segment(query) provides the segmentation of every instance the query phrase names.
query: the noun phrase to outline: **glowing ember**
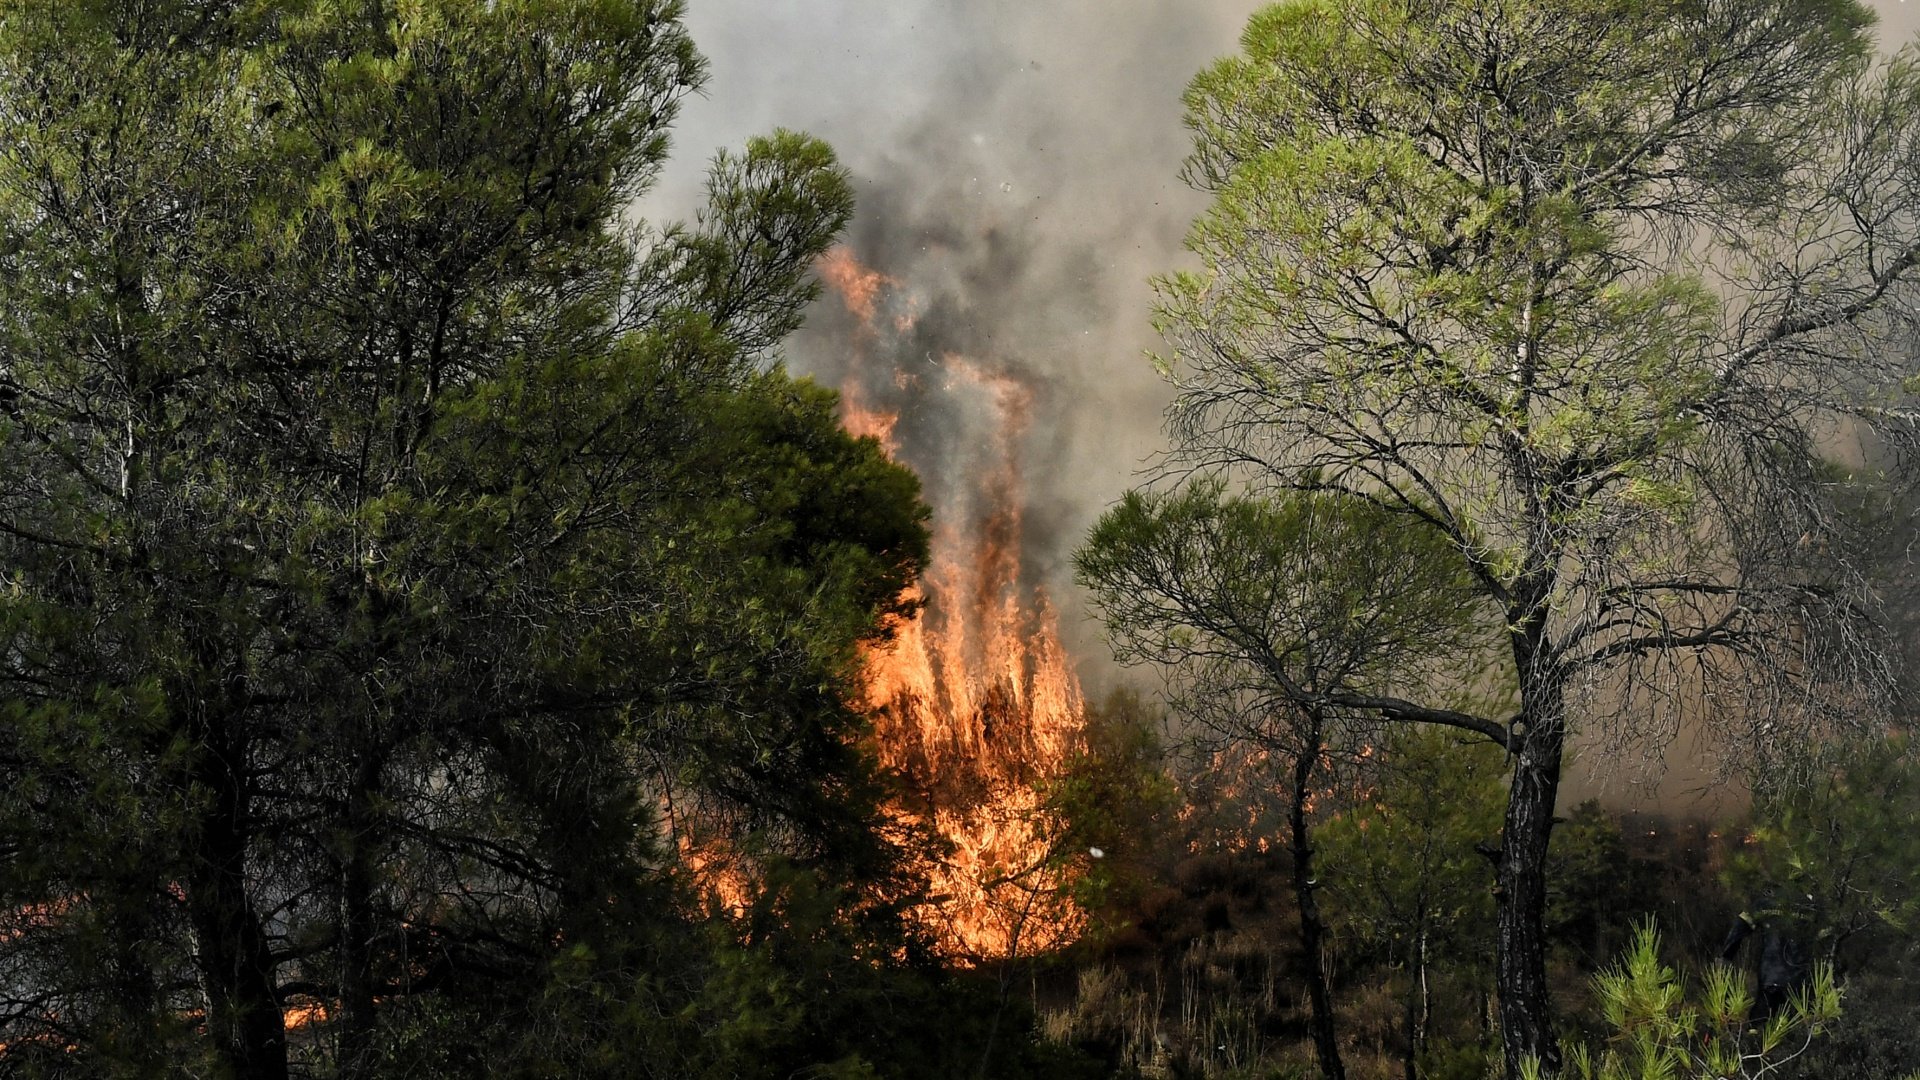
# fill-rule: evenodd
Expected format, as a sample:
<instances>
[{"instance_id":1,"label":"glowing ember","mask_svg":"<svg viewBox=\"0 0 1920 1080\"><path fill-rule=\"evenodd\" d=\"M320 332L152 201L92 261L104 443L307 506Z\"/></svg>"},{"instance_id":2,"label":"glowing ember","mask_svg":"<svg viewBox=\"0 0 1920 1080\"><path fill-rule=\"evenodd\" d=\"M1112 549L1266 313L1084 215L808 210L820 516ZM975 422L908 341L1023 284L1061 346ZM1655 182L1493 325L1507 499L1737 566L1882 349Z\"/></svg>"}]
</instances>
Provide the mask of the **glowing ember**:
<instances>
[{"instance_id":1,"label":"glowing ember","mask_svg":"<svg viewBox=\"0 0 1920 1080\"><path fill-rule=\"evenodd\" d=\"M29 903L16 908L0 923L0 942L14 942L35 931L50 929L57 925L62 917L66 915L82 897L66 897L47 902Z\"/></svg>"},{"instance_id":2,"label":"glowing ember","mask_svg":"<svg viewBox=\"0 0 1920 1080\"><path fill-rule=\"evenodd\" d=\"M1083 918L1063 895L1060 863L1037 785L1056 773L1078 742L1083 722L1081 692L1060 643L1056 616L1043 590L1023 578L1021 441L1028 424L1032 393L1018 378L975 359L946 352L917 375L882 359L910 354L902 339L918 326L918 308L893 279L862 265L842 247L822 260L820 270L858 324L855 365L842 387L843 422L854 434L871 436L921 475L935 510L931 564L920 587L921 612L867 657L867 692L880 759L909 780L916 797L893 812L905 819L931 823L953 851L929 872L936 901L920 914L956 958L981 959L1030 953L1061 945L1079 931ZM916 425L934 420L951 428L942 459L915 444ZM905 399L921 406L907 413L880 403Z\"/></svg>"}]
</instances>

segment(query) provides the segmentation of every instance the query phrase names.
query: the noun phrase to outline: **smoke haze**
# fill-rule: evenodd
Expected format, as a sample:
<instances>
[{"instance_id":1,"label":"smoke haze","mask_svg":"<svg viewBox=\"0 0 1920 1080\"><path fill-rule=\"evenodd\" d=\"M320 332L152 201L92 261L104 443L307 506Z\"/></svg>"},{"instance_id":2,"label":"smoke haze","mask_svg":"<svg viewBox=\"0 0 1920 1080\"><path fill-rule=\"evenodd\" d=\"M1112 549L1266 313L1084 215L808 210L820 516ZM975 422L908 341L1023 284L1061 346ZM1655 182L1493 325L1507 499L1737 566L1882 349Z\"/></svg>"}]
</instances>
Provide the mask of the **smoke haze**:
<instances>
[{"instance_id":1,"label":"smoke haze","mask_svg":"<svg viewBox=\"0 0 1920 1080\"><path fill-rule=\"evenodd\" d=\"M1095 515L1133 482L1150 455L1164 446L1160 416L1169 394L1142 354L1158 343L1151 329L1149 276L1182 266L1181 237L1204 203L1176 175L1188 147L1179 98L1187 82L1207 61L1233 51L1254 0L690 0L688 26L712 65L708 86L682 110L670 171L640 209L653 218L686 217L698 206L705 162L716 149L783 126L829 140L853 174L860 207L848 241L861 261L894 281L892 303L916 319L895 362L909 375L934 375L950 352L1018 380L1032 394L1022 462L1026 490L1024 566L1060 608L1066 643L1096 694L1117 675L1067 576L1066 558ZM902 446L933 494L960 484L937 473L972 468L965 419L935 396L901 388L902 430L924 447ZM787 350L789 366L840 387L857 363L846 306L829 294ZM1878 0L1882 43L1908 41L1920 27L1920 5ZM1676 745L1664 789L1676 793L1708 783Z\"/></svg>"}]
</instances>

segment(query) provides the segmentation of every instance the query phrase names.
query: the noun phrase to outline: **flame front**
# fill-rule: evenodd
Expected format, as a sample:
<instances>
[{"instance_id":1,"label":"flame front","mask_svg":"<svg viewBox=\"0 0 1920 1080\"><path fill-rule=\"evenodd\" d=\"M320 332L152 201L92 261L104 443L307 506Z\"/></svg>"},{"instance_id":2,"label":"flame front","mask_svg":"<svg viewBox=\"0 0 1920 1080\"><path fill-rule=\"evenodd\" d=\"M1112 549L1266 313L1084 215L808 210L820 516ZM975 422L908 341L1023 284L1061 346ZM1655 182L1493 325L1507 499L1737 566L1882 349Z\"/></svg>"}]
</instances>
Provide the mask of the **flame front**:
<instances>
[{"instance_id":1,"label":"flame front","mask_svg":"<svg viewBox=\"0 0 1920 1080\"><path fill-rule=\"evenodd\" d=\"M1084 718L1080 689L1060 641L1056 615L1044 590L1023 575L1022 439L1028 428L1034 393L1020 378L980 360L944 351L915 372L898 363L919 320L918 304L892 279L863 265L841 247L820 262L820 271L856 323L853 364L841 388L844 425L854 434L869 436L921 475L934 513L931 563L919 587L920 613L867 655L865 688L881 762L907 779L912 794L893 812L903 819L931 824L952 851L928 870L934 901L918 914L955 958L977 960L1043 951L1071 940L1085 920L1065 895L1058 825L1047 813L1039 789L1062 768L1078 744ZM944 445L925 437L933 426L944 427Z\"/></svg>"}]
</instances>

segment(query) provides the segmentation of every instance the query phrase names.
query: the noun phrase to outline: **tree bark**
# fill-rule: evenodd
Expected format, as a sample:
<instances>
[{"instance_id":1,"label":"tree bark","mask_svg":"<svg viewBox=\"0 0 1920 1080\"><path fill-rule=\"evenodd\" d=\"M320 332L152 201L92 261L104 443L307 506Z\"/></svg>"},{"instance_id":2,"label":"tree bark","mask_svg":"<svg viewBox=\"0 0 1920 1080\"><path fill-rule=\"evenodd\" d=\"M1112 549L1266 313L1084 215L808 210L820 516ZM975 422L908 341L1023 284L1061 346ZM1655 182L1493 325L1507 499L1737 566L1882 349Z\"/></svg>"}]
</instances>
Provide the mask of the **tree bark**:
<instances>
[{"instance_id":1,"label":"tree bark","mask_svg":"<svg viewBox=\"0 0 1920 1080\"><path fill-rule=\"evenodd\" d=\"M226 1074L238 1080L287 1080L288 1066L285 1027L270 948L247 891L247 808L244 754L232 739L207 751L194 772L209 801L197 827L198 853L187 891L189 913L199 938L199 964L205 984L208 1010L207 1029Z\"/></svg>"},{"instance_id":2,"label":"tree bark","mask_svg":"<svg viewBox=\"0 0 1920 1080\"><path fill-rule=\"evenodd\" d=\"M380 796L385 760L384 748L376 746L375 724L367 724L362 733L362 743L347 796L347 848L341 861L341 906L340 1049L339 1076L350 1079L368 1074L372 1064L372 1044L376 1025L375 1002L375 947L378 934L374 905L375 868L384 837L375 803Z\"/></svg>"},{"instance_id":3,"label":"tree bark","mask_svg":"<svg viewBox=\"0 0 1920 1080\"><path fill-rule=\"evenodd\" d=\"M1320 755L1323 720L1317 713L1309 713L1304 744L1295 760L1289 811L1290 843L1292 858L1292 880L1300 915L1300 937L1307 962L1312 1032L1317 1057L1325 1080L1346 1080L1337 1042L1330 989L1323 959L1325 930L1317 905L1307 814L1309 786Z\"/></svg>"},{"instance_id":4,"label":"tree bark","mask_svg":"<svg viewBox=\"0 0 1920 1080\"><path fill-rule=\"evenodd\" d=\"M1406 1007L1406 1053L1403 1063L1404 1080L1418 1080L1418 1056L1424 1040L1430 1017L1430 1002L1428 994L1426 912L1423 904L1416 914L1416 931L1414 947L1410 959L1410 977Z\"/></svg>"},{"instance_id":5,"label":"tree bark","mask_svg":"<svg viewBox=\"0 0 1920 1080\"><path fill-rule=\"evenodd\" d=\"M1537 702L1523 711L1526 727L1520 737L1505 818L1502 849L1497 874L1497 981L1505 1071L1509 1080L1518 1080L1525 1059L1537 1059L1549 1075L1559 1070L1560 1057L1551 1022L1551 1008L1546 979L1544 924L1548 851L1564 749L1565 729L1557 694L1546 694L1548 702Z\"/></svg>"}]
</instances>

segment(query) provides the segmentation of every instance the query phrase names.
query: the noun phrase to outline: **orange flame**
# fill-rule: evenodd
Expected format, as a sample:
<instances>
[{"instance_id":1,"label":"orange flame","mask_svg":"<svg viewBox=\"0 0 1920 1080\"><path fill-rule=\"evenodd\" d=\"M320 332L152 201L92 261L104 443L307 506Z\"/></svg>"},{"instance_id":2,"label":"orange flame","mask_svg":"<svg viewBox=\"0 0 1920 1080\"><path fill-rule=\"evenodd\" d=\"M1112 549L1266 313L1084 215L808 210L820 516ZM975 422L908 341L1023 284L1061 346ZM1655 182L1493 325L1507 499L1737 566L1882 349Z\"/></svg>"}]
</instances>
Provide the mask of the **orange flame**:
<instances>
[{"instance_id":1,"label":"orange flame","mask_svg":"<svg viewBox=\"0 0 1920 1080\"><path fill-rule=\"evenodd\" d=\"M877 752L883 764L905 777L915 793L913 805L892 808L902 820L929 823L951 846L951 854L928 870L934 901L918 915L955 958L976 960L1032 953L1059 946L1077 934L1085 919L1064 895L1064 852L1057 850L1058 822L1050 819L1036 785L1056 774L1078 744L1083 722L1081 690L1060 641L1056 616L1044 592L1023 579L1021 441L1028 425L1033 392L1013 374L951 352L940 357L935 387L890 365L881 371L872 356L903 351L901 338L917 326L917 303L899 294L900 282L865 266L844 246L820 260L820 273L857 322L854 370L842 387L843 424L854 434L875 437L886 451L930 477L939 465L964 478L928 490L935 507L931 564L913 599L925 601L916 617L895 628L891 641L866 655L866 698L874 712ZM917 418L875 404L889 389L937 395L936 413L966 417L970 458L965 464L916 460L901 442Z\"/></svg>"},{"instance_id":2,"label":"orange flame","mask_svg":"<svg viewBox=\"0 0 1920 1080\"><path fill-rule=\"evenodd\" d=\"M326 1002L316 999L302 999L286 1004L284 1011L284 1025L289 1031L325 1023L332 1017Z\"/></svg>"},{"instance_id":3,"label":"orange flame","mask_svg":"<svg viewBox=\"0 0 1920 1080\"><path fill-rule=\"evenodd\" d=\"M841 246L831 250L818 261L817 268L820 275L841 298L850 312L866 325L873 325L876 315L876 305L882 287L896 284L893 280L875 270L863 266L849 248Z\"/></svg>"},{"instance_id":4,"label":"orange flame","mask_svg":"<svg viewBox=\"0 0 1920 1080\"><path fill-rule=\"evenodd\" d=\"M677 828L671 825L679 851L681 864L690 876L697 892L711 908L734 918L742 917L751 906L754 877L751 868L745 865L731 845L716 837L696 838L691 827L684 824Z\"/></svg>"}]
</instances>

